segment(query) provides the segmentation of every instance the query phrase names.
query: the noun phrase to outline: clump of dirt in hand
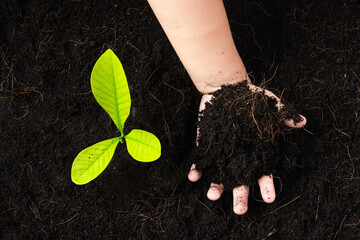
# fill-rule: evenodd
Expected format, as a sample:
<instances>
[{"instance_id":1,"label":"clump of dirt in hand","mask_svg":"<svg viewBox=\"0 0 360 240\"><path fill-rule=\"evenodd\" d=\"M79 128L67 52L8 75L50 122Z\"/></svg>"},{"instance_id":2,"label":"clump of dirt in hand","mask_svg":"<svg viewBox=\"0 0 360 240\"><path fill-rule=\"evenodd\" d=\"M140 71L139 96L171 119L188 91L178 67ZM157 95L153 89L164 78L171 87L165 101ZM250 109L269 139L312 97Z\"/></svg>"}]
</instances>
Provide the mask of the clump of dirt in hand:
<instances>
[{"instance_id":1,"label":"clump of dirt in hand","mask_svg":"<svg viewBox=\"0 0 360 240\"><path fill-rule=\"evenodd\" d=\"M225 188L231 189L241 184L252 185L263 175L268 175L272 173L276 173L276 167L282 157L279 151L279 142L284 138L279 138L291 130L290 128L283 125L282 120L292 118L296 124L301 118L291 105L285 105L279 112L276 106L277 102L276 100L265 95L264 91L258 92L250 91L246 81L242 82L234 85L225 85L219 90L213 93L213 97L211 101L206 103L206 108L200 114L198 143L198 147L194 150L193 159L197 169L203 171L203 175L209 177L212 182L224 184Z\"/></svg>"}]
</instances>

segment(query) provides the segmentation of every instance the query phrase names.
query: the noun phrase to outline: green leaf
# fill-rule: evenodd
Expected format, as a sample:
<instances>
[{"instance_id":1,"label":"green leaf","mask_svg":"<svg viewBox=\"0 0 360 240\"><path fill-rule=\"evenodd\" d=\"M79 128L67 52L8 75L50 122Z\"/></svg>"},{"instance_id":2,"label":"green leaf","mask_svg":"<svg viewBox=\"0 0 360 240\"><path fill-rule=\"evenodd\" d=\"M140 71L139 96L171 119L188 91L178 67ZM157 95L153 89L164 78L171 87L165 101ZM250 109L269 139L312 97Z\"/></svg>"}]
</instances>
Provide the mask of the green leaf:
<instances>
[{"instance_id":1,"label":"green leaf","mask_svg":"<svg viewBox=\"0 0 360 240\"><path fill-rule=\"evenodd\" d=\"M91 88L96 100L110 116L121 133L121 138L123 135L124 124L130 113L131 101L129 89L124 70L120 61L111 49L108 49L96 62L91 74Z\"/></svg>"},{"instance_id":2,"label":"green leaf","mask_svg":"<svg viewBox=\"0 0 360 240\"><path fill-rule=\"evenodd\" d=\"M135 160L143 162L149 162L157 160L161 154L161 145L159 139L153 134L143 130L135 129L125 136L125 138L128 152Z\"/></svg>"},{"instance_id":3,"label":"green leaf","mask_svg":"<svg viewBox=\"0 0 360 240\"><path fill-rule=\"evenodd\" d=\"M114 154L116 147L120 140L119 136L118 138L109 139L95 144L85 149L78 154L73 163L71 173L71 177L73 182L79 185L85 184L96 178L107 166L112 158Z\"/></svg>"}]
</instances>

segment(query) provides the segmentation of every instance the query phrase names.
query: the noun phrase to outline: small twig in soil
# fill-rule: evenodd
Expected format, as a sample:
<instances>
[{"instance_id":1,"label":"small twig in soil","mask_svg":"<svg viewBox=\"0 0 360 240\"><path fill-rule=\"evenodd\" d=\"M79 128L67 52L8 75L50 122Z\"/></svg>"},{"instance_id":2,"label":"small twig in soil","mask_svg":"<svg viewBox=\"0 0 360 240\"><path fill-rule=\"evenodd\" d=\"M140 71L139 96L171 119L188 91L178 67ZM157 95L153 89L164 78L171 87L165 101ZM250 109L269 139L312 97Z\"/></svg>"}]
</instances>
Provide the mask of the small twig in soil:
<instances>
[{"instance_id":1,"label":"small twig in soil","mask_svg":"<svg viewBox=\"0 0 360 240\"><path fill-rule=\"evenodd\" d=\"M63 222L56 224L56 226L65 224L65 223L69 222L75 218L79 213L76 213L76 214L67 220Z\"/></svg>"},{"instance_id":2,"label":"small twig in soil","mask_svg":"<svg viewBox=\"0 0 360 240\"><path fill-rule=\"evenodd\" d=\"M185 222L183 221L179 214L180 209L181 195L182 194L180 194L178 202L177 213L178 218L180 219L184 226L186 226Z\"/></svg>"},{"instance_id":3,"label":"small twig in soil","mask_svg":"<svg viewBox=\"0 0 360 240\"><path fill-rule=\"evenodd\" d=\"M305 128L306 127L301 128L308 133L312 135L313 135L313 133Z\"/></svg>"},{"instance_id":4,"label":"small twig in soil","mask_svg":"<svg viewBox=\"0 0 360 240\"><path fill-rule=\"evenodd\" d=\"M135 46L129 41L127 41L125 45L129 45L130 47L134 49L140 53L144 55L143 52L142 52Z\"/></svg>"},{"instance_id":5,"label":"small twig in soil","mask_svg":"<svg viewBox=\"0 0 360 240\"><path fill-rule=\"evenodd\" d=\"M278 67L280 66L276 65L275 69L272 75L269 79L265 79L267 80L261 84L265 86L267 83L272 81L275 77L277 73L278 69ZM274 65L274 61L273 60L271 67L270 65L270 69L272 69ZM282 97L284 90L283 90L281 94L280 99L282 99ZM275 53L274 60L275 60L276 55Z\"/></svg>"},{"instance_id":6,"label":"small twig in soil","mask_svg":"<svg viewBox=\"0 0 360 240\"><path fill-rule=\"evenodd\" d=\"M347 146L347 152L352 165L353 170L352 171L351 180L354 176L355 172L355 168L354 164L353 159L350 153L349 146Z\"/></svg>"},{"instance_id":7,"label":"small twig in soil","mask_svg":"<svg viewBox=\"0 0 360 240\"><path fill-rule=\"evenodd\" d=\"M78 45L80 45L80 46L85 44L88 40L89 36L88 35L84 41L82 41L78 39L75 40L71 39L70 38L69 42L72 42Z\"/></svg>"},{"instance_id":8,"label":"small twig in soil","mask_svg":"<svg viewBox=\"0 0 360 240\"><path fill-rule=\"evenodd\" d=\"M28 104L26 104L26 108L25 112L22 116L18 117L16 117L12 108L11 103L13 100L11 100L11 102L9 104L9 109L11 113L11 114L15 120L19 120L27 116L29 112Z\"/></svg>"},{"instance_id":9,"label":"small twig in soil","mask_svg":"<svg viewBox=\"0 0 360 240\"><path fill-rule=\"evenodd\" d=\"M240 26L250 27L250 31L251 29L253 39L257 46L260 51L261 49L261 48L259 44L256 39L255 32L255 31L252 25L250 24L242 24L238 22L231 20L228 21L231 22Z\"/></svg>"},{"instance_id":10,"label":"small twig in soil","mask_svg":"<svg viewBox=\"0 0 360 240\"><path fill-rule=\"evenodd\" d=\"M278 193L277 192L278 197L282 191L283 187L283 185L280 177L275 177L274 175L274 178L277 178L279 181L280 185L280 189Z\"/></svg>"},{"instance_id":11,"label":"small twig in soil","mask_svg":"<svg viewBox=\"0 0 360 240\"><path fill-rule=\"evenodd\" d=\"M171 206L172 205L174 205L167 202L171 199L164 199L165 203L162 205L161 203L157 206L156 211L157 212L153 215L157 215L156 218L159 218L160 221L160 217L166 212L167 208ZM160 213L160 211L161 207L162 209Z\"/></svg>"},{"instance_id":12,"label":"small twig in soil","mask_svg":"<svg viewBox=\"0 0 360 240\"><path fill-rule=\"evenodd\" d=\"M170 129L168 124L166 120L165 113L164 111L162 102L150 92L148 85L149 80L150 80L155 73L160 67L159 65L150 75L146 81L146 83L145 85L147 90L151 97L152 97L159 103L162 113L162 115L164 123L165 128L165 132L169 140L169 142L170 146L174 147L173 142L172 144Z\"/></svg>"},{"instance_id":13,"label":"small twig in soil","mask_svg":"<svg viewBox=\"0 0 360 240\"><path fill-rule=\"evenodd\" d=\"M292 200L276 209L262 216L263 217L271 214L279 210L284 207L285 207L295 201L299 198L300 198L300 195L298 196Z\"/></svg>"},{"instance_id":14,"label":"small twig in soil","mask_svg":"<svg viewBox=\"0 0 360 240\"><path fill-rule=\"evenodd\" d=\"M213 135L210 135L209 142L207 148L204 153L201 153L201 155L204 155L209 151L213 137Z\"/></svg>"},{"instance_id":15,"label":"small twig in soil","mask_svg":"<svg viewBox=\"0 0 360 240\"><path fill-rule=\"evenodd\" d=\"M344 222L347 216L348 215L345 215L340 225L340 227L336 233L335 234L333 239L336 239L337 235L341 230Z\"/></svg>"},{"instance_id":16,"label":"small twig in soil","mask_svg":"<svg viewBox=\"0 0 360 240\"><path fill-rule=\"evenodd\" d=\"M267 237L269 237L276 233L278 229L276 228L274 228L271 232L267 234ZM265 238L264 237L264 239L265 239Z\"/></svg>"},{"instance_id":17,"label":"small twig in soil","mask_svg":"<svg viewBox=\"0 0 360 240\"><path fill-rule=\"evenodd\" d=\"M265 202L263 200L259 199L256 198L254 194L254 187L252 187L252 197L255 201L260 202Z\"/></svg>"},{"instance_id":18,"label":"small twig in soil","mask_svg":"<svg viewBox=\"0 0 360 240\"><path fill-rule=\"evenodd\" d=\"M336 127L336 126L333 122L333 125L336 131L337 131L342 134L346 136L350 139L351 139L350 135L347 134L347 133Z\"/></svg>"},{"instance_id":19,"label":"small twig in soil","mask_svg":"<svg viewBox=\"0 0 360 240\"><path fill-rule=\"evenodd\" d=\"M318 217L319 205L320 195L318 195L317 202L317 208L315 216L315 221L317 221Z\"/></svg>"},{"instance_id":20,"label":"small twig in soil","mask_svg":"<svg viewBox=\"0 0 360 240\"><path fill-rule=\"evenodd\" d=\"M182 98L181 102L180 103L178 108L174 114L174 115L179 112L179 111L181 108L181 107L183 104L185 98L184 93L183 93L178 89L162 80L163 83L167 86L173 89L181 94Z\"/></svg>"},{"instance_id":21,"label":"small twig in soil","mask_svg":"<svg viewBox=\"0 0 360 240\"><path fill-rule=\"evenodd\" d=\"M357 223L345 224L344 227L352 227L353 228L360 224L360 219Z\"/></svg>"},{"instance_id":22,"label":"small twig in soil","mask_svg":"<svg viewBox=\"0 0 360 240\"><path fill-rule=\"evenodd\" d=\"M212 212L210 208L206 206L206 204L202 202L195 196L196 201L197 201L207 209L208 209L211 214Z\"/></svg>"},{"instance_id":23,"label":"small twig in soil","mask_svg":"<svg viewBox=\"0 0 360 240\"><path fill-rule=\"evenodd\" d=\"M326 181L332 184L333 185L335 185L335 183L323 177L317 176L313 176L315 177Z\"/></svg>"},{"instance_id":24,"label":"small twig in soil","mask_svg":"<svg viewBox=\"0 0 360 240\"><path fill-rule=\"evenodd\" d=\"M15 210L18 210L18 207L12 207L14 208L10 208L0 213L0 215L2 215L7 212Z\"/></svg>"},{"instance_id":25,"label":"small twig in soil","mask_svg":"<svg viewBox=\"0 0 360 240\"><path fill-rule=\"evenodd\" d=\"M360 180L360 177L345 178L344 178L340 176L335 176L338 178L342 180L352 180L350 181L355 180Z\"/></svg>"}]
</instances>

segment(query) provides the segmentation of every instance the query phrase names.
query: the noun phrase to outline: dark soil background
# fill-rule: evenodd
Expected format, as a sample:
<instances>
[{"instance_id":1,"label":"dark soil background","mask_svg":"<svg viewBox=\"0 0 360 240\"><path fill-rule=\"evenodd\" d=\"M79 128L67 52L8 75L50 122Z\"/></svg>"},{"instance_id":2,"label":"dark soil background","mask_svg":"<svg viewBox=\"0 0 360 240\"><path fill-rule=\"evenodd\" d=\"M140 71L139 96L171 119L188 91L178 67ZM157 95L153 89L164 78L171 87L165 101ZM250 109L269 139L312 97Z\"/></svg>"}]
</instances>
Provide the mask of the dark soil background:
<instances>
[{"instance_id":1,"label":"dark soil background","mask_svg":"<svg viewBox=\"0 0 360 240\"><path fill-rule=\"evenodd\" d=\"M288 165L278 169L275 179L277 198L273 204L262 203L257 185L251 188L248 213L240 217L232 212L232 194L227 190L219 201L212 202L206 198L207 184L202 181L191 183L186 179L189 163L189 154L195 146L197 111L200 97L146 2L138 0L122 1L39 1L1 0L0 5L0 159L1 163L0 186L0 239L360 239L360 233L360 43L360 4L356 1L283 1L277 0L225 1L234 37L239 51L256 84L266 83L267 87L293 104L308 120L307 128L291 132L282 151ZM151 164L138 163L129 156L124 145L119 145L115 155L107 169L95 180L84 186L78 186L71 182L70 173L73 160L82 149L95 143L119 135L110 118L96 102L90 91L90 74L95 61L107 48L111 48L119 57L127 74L133 101L131 117L127 123L127 128L140 127L157 135L162 143L162 158ZM290 166L294 171L284 171Z\"/></svg>"}]
</instances>

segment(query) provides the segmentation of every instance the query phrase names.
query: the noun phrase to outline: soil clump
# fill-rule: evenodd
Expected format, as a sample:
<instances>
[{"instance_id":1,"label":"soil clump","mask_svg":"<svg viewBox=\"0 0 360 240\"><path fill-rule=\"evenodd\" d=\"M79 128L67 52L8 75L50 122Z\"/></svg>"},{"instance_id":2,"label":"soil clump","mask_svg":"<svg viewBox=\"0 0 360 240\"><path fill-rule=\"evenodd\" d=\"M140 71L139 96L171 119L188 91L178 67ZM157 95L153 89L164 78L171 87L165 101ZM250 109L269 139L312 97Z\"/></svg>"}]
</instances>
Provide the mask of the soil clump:
<instances>
[{"instance_id":1,"label":"soil clump","mask_svg":"<svg viewBox=\"0 0 360 240\"><path fill-rule=\"evenodd\" d=\"M230 190L239 185L254 185L262 175L269 175L276 172L278 164L284 165L282 159L281 144L283 144L286 133L290 133L290 128L285 126L281 121L292 118L295 122L299 122L300 115L294 115L295 109L291 106L285 106L279 111L276 105L278 100L266 96L264 90L260 92L255 92L249 89L246 81L233 85L226 85L221 87L221 89L213 93L212 99L206 103L206 107L200 114L198 125L199 130L198 145L194 152L194 163L196 163L196 168L204 173L215 183L221 183Z\"/></svg>"}]
</instances>

